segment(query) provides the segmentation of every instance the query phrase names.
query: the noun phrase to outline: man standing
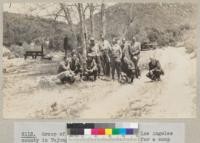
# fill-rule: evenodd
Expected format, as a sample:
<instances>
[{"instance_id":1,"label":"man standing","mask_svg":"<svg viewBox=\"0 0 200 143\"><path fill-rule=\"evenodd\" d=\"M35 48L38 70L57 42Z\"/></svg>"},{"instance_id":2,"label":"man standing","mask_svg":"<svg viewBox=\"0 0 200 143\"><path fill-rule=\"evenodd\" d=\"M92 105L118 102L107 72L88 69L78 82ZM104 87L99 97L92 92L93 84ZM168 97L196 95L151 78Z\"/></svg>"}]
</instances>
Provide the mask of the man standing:
<instances>
[{"instance_id":1,"label":"man standing","mask_svg":"<svg viewBox=\"0 0 200 143\"><path fill-rule=\"evenodd\" d=\"M92 38L94 37L90 38L90 42L89 46L88 53L90 53L95 56L95 61L97 65L98 71L98 75L99 77L102 72L102 66L100 56L100 51L99 47L95 42L94 38Z\"/></svg>"},{"instance_id":2,"label":"man standing","mask_svg":"<svg viewBox=\"0 0 200 143\"><path fill-rule=\"evenodd\" d=\"M124 46L125 48L126 39L124 38L122 38L120 46L123 52Z\"/></svg>"},{"instance_id":3,"label":"man standing","mask_svg":"<svg viewBox=\"0 0 200 143\"><path fill-rule=\"evenodd\" d=\"M141 47L141 43L140 42L136 42L136 39L137 38L133 37L129 46L129 51L130 57L133 62L135 66L136 72L136 77L138 78L140 75L140 70L138 64L140 56Z\"/></svg>"},{"instance_id":4,"label":"man standing","mask_svg":"<svg viewBox=\"0 0 200 143\"><path fill-rule=\"evenodd\" d=\"M111 50L111 46L109 42L106 40L105 40L104 36L101 36L99 44L99 46L101 54L101 58L102 64L103 74L108 77L110 76L110 62L109 51Z\"/></svg>"},{"instance_id":5,"label":"man standing","mask_svg":"<svg viewBox=\"0 0 200 143\"><path fill-rule=\"evenodd\" d=\"M63 42L64 45L63 46L65 54L65 58L66 56L67 58L68 54L67 52L71 49L71 45L69 43L69 39L67 35L64 37L64 44Z\"/></svg>"},{"instance_id":6,"label":"man standing","mask_svg":"<svg viewBox=\"0 0 200 143\"><path fill-rule=\"evenodd\" d=\"M120 45L119 46L118 41L115 37L113 40L113 46L111 48L111 62L112 74L112 78L114 81L115 71L116 70L117 72L118 80L120 79L121 67L122 51Z\"/></svg>"}]
</instances>

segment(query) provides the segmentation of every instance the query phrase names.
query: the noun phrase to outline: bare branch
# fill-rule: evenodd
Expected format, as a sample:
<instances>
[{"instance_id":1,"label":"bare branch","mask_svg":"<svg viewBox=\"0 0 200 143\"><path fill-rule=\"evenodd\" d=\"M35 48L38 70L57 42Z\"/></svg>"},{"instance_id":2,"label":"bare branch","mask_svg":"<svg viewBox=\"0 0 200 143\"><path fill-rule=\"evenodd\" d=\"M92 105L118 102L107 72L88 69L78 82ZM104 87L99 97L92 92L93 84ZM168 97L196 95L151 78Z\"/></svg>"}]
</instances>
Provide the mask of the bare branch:
<instances>
[{"instance_id":1,"label":"bare branch","mask_svg":"<svg viewBox=\"0 0 200 143\"><path fill-rule=\"evenodd\" d=\"M84 14L89 7L89 4L87 4L83 10Z\"/></svg>"},{"instance_id":2,"label":"bare branch","mask_svg":"<svg viewBox=\"0 0 200 143\"><path fill-rule=\"evenodd\" d=\"M61 8L55 15L54 13L55 17L54 19L56 20L58 17L58 16L62 16L59 14L63 11L62 10Z\"/></svg>"},{"instance_id":3,"label":"bare branch","mask_svg":"<svg viewBox=\"0 0 200 143\"><path fill-rule=\"evenodd\" d=\"M9 8L11 8L12 3L10 1Z\"/></svg>"}]
</instances>

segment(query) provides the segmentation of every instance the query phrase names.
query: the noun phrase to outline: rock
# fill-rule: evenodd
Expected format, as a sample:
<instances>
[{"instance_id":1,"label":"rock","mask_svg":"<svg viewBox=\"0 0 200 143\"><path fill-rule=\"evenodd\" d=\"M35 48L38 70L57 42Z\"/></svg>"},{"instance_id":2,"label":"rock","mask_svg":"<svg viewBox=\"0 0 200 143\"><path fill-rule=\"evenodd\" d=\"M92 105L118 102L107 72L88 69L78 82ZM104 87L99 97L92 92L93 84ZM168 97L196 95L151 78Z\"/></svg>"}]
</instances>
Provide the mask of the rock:
<instances>
[{"instance_id":1,"label":"rock","mask_svg":"<svg viewBox=\"0 0 200 143\"><path fill-rule=\"evenodd\" d=\"M3 57L7 57L9 59L15 58L14 54L7 48L5 47L3 47Z\"/></svg>"},{"instance_id":2,"label":"rock","mask_svg":"<svg viewBox=\"0 0 200 143\"><path fill-rule=\"evenodd\" d=\"M39 84L37 85L41 88L50 88L56 85L55 84L55 83L53 78L51 77L41 77L39 80Z\"/></svg>"}]
</instances>

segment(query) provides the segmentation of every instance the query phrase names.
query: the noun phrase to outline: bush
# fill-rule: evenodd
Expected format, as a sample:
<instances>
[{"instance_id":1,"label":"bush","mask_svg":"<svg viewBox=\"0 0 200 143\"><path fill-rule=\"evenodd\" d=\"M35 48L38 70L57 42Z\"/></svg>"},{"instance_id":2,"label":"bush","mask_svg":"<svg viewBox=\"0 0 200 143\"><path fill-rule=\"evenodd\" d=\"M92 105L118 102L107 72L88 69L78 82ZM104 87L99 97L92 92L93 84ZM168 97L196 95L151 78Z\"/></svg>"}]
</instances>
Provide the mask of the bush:
<instances>
[{"instance_id":1,"label":"bush","mask_svg":"<svg viewBox=\"0 0 200 143\"><path fill-rule=\"evenodd\" d=\"M180 31L189 30L191 29L191 26L189 24L186 24L182 25L179 27Z\"/></svg>"},{"instance_id":2,"label":"bush","mask_svg":"<svg viewBox=\"0 0 200 143\"><path fill-rule=\"evenodd\" d=\"M27 42L29 44L35 40L39 40L42 38L48 38L52 39L52 44L51 48L56 50L64 48L63 47L63 39L66 34L70 36L71 33L68 26L63 22L59 22L53 23L51 19L47 19L36 17L30 16L26 16L21 14L17 14L4 12L3 14L4 18L3 25L4 29L3 34L3 44L9 47L12 45L16 45L21 46L23 42Z\"/></svg>"},{"instance_id":3,"label":"bush","mask_svg":"<svg viewBox=\"0 0 200 143\"><path fill-rule=\"evenodd\" d=\"M196 30L194 29L192 29L188 31L183 34L184 47L186 48L186 52L189 53L195 52L195 51L197 48L197 41L196 32L195 34Z\"/></svg>"},{"instance_id":4,"label":"bush","mask_svg":"<svg viewBox=\"0 0 200 143\"><path fill-rule=\"evenodd\" d=\"M156 28L152 28L148 30L148 32L147 36L150 42L156 42L158 39L160 35L159 29L158 31Z\"/></svg>"},{"instance_id":5,"label":"bush","mask_svg":"<svg viewBox=\"0 0 200 143\"><path fill-rule=\"evenodd\" d=\"M9 59L14 57L13 53L7 48L3 46L3 55L1 56L6 57Z\"/></svg>"}]
</instances>

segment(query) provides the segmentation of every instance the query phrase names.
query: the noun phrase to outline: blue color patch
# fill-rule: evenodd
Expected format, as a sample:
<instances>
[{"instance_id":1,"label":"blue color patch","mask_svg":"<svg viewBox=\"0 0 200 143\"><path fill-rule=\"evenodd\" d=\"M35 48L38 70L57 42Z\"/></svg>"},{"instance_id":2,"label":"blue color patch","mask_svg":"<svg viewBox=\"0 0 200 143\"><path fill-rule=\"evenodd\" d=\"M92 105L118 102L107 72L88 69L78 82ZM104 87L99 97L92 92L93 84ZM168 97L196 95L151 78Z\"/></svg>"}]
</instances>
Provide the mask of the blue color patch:
<instances>
[{"instance_id":1,"label":"blue color patch","mask_svg":"<svg viewBox=\"0 0 200 143\"><path fill-rule=\"evenodd\" d=\"M126 135L126 129L124 128L120 128L119 131L120 135Z\"/></svg>"}]
</instances>

